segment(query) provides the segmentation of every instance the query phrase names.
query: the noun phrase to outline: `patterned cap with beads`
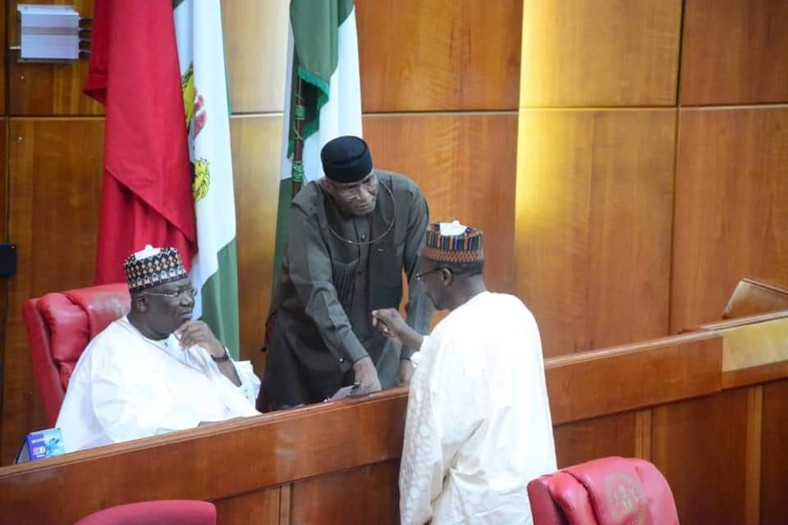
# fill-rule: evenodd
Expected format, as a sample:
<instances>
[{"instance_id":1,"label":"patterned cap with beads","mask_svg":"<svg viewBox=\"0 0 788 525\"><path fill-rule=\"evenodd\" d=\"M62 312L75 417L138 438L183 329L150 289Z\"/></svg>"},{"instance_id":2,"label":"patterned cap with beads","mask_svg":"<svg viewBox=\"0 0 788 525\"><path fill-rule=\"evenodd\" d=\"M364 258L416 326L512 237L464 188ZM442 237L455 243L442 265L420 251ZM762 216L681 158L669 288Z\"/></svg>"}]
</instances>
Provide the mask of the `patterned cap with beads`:
<instances>
[{"instance_id":1,"label":"patterned cap with beads","mask_svg":"<svg viewBox=\"0 0 788 525\"><path fill-rule=\"evenodd\" d=\"M175 247L157 248L147 245L144 249L129 256L124 262L124 270L130 292L137 292L157 286L182 279L188 276L179 252Z\"/></svg>"},{"instance_id":2,"label":"patterned cap with beads","mask_svg":"<svg viewBox=\"0 0 788 525\"><path fill-rule=\"evenodd\" d=\"M441 263L470 263L484 260L483 247L483 231L462 225L457 220L451 223L434 223L428 226L425 243L422 255L425 259Z\"/></svg>"}]
</instances>

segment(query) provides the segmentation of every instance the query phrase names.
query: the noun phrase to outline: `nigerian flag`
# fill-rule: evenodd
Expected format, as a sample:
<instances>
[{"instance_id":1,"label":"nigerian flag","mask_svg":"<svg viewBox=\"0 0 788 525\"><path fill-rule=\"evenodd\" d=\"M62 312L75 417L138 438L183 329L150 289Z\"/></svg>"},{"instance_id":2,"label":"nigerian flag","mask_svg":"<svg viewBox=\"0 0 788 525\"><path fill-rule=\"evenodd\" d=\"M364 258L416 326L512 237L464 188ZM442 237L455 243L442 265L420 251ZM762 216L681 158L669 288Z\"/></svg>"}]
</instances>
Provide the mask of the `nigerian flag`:
<instances>
[{"instance_id":1,"label":"nigerian flag","mask_svg":"<svg viewBox=\"0 0 788 525\"><path fill-rule=\"evenodd\" d=\"M322 177L320 151L325 142L344 134L362 137L361 100L354 0L290 0L290 38L288 50L288 70L287 91L289 98L285 108L283 150L275 262L275 269L279 268L286 237L289 206L294 186Z\"/></svg>"},{"instance_id":2,"label":"nigerian flag","mask_svg":"<svg viewBox=\"0 0 788 525\"><path fill-rule=\"evenodd\" d=\"M190 159L192 167L198 250L192 265L192 284L199 292L195 306L195 316L206 322L235 358L239 356L238 295L237 267L235 238L235 212L229 124L229 111L221 17L220 0L173 0L177 45L186 115Z\"/></svg>"}]
</instances>

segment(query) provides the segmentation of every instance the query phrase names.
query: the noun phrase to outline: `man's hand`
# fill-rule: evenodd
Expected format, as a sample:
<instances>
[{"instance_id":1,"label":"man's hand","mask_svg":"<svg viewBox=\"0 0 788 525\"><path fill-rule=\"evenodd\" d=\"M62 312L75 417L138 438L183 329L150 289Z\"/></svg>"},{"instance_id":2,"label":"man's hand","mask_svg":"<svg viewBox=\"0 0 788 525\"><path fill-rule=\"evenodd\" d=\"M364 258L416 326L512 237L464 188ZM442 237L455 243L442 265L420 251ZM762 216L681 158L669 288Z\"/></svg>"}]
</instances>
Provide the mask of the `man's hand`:
<instances>
[{"instance_id":1,"label":"man's hand","mask_svg":"<svg viewBox=\"0 0 788 525\"><path fill-rule=\"evenodd\" d=\"M408 326L397 309L391 308L386 308L372 311L372 323L383 335L399 342L404 346L417 350L421 347L423 336Z\"/></svg>"},{"instance_id":2,"label":"man's hand","mask_svg":"<svg viewBox=\"0 0 788 525\"><path fill-rule=\"evenodd\" d=\"M220 342L213 333L208 325L202 321L187 321L176 330L175 335L179 339L182 350L186 350L194 346L200 346L206 350L210 355L216 358L222 358L225 354L224 346Z\"/></svg>"},{"instance_id":3,"label":"man's hand","mask_svg":"<svg viewBox=\"0 0 788 525\"><path fill-rule=\"evenodd\" d=\"M408 385L416 369L410 359L401 359L399 369L399 376L400 384L404 385Z\"/></svg>"},{"instance_id":4,"label":"man's hand","mask_svg":"<svg viewBox=\"0 0 788 525\"><path fill-rule=\"evenodd\" d=\"M353 367L355 374L355 380L361 383L360 387L353 392L350 396L359 396L382 390L381 384L375 367L370 357L365 357L354 363Z\"/></svg>"}]
</instances>

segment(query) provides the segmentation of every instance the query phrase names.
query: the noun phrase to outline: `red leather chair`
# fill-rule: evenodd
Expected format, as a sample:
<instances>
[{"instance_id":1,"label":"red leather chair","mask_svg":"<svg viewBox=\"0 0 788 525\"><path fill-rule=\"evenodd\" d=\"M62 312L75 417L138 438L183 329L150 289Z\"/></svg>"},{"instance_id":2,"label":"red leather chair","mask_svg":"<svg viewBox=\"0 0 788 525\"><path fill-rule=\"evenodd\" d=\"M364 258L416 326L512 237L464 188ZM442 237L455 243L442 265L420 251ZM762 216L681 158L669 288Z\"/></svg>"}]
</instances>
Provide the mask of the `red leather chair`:
<instances>
[{"instance_id":1,"label":"red leather chair","mask_svg":"<svg viewBox=\"0 0 788 525\"><path fill-rule=\"evenodd\" d=\"M123 283L52 293L26 301L23 308L23 317L27 331L33 368L43 398L48 424L54 427L63 400L68 382L78 359L91 339L112 322L129 312L130 300L127 285Z\"/></svg>"},{"instance_id":2,"label":"red leather chair","mask_svg":"<svg viewBox=\"0 0 788 525\"><path fill-rule=\"evenodd\" d=\"M96 512L78 521L75 525L216 525L216 509L212 503L198 500L155 500L114 506Z\"/></svg>"},{"instance_id":3,"label":"red leather chair","mask_svg":"<svg viewBox=\"0 0 788 525\"><path fill-rule=\"evenodd\" d=\"M666 480L656 467L648 461L635 458L607 457L563 469L555 473L542 476L530 482L527 489L535 525L614 525L635 524L672 525L680 523L672 493Z\"/></svg>"}]
</instances>

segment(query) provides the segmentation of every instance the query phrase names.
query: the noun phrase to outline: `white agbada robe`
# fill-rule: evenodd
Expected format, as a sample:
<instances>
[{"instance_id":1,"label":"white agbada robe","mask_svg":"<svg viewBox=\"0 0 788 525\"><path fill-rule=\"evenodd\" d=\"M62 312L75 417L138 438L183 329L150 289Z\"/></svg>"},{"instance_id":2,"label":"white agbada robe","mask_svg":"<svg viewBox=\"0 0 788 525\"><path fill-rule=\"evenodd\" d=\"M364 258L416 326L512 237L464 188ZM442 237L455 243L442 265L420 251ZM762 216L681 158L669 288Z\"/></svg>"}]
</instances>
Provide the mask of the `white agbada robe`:
<instances>
[{"instance_id":1,"label":"white agbada robe","mask_svg":"<svg viewBox=\"0 0 788 525\"><path fill-rule=\"evenodd\" d=\"M56 426L61 428L66 451L70 452L195 427L202 421L220 421L235 417L256 415L255 403L260 384L249 362L233 362L242 384L239 388L223 375L206 350L200 347L182 350L174 334L162 341L147 339L129 322L126 316L112 323L92 340L79 359L69 383Z\"/></svg>"},{"instance_id":2,"label":"white agbada robe","mask_svg":"<svg viewBox=\"0 0 788 525\"><path fill-rule=\"evenodd\" d=\"M433 524L481 524L510 525L532 523L526 487L531 479L556 470L553 432L546 388L541 342L535 318L519 299L511 295L483 292L450 313L423 341L410 387L400 478L401 523L421 525L431 519Z\"/></svg>"}]
</instances>

